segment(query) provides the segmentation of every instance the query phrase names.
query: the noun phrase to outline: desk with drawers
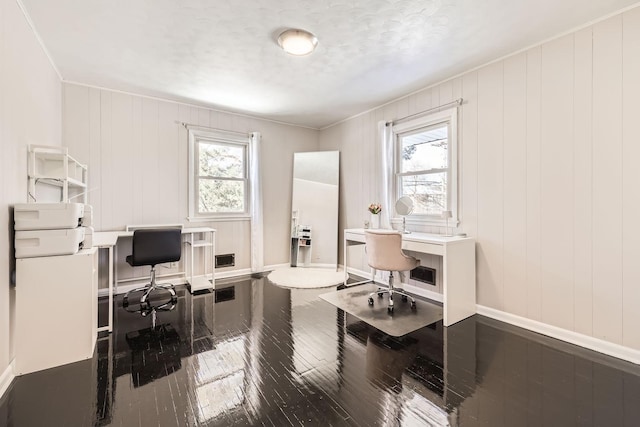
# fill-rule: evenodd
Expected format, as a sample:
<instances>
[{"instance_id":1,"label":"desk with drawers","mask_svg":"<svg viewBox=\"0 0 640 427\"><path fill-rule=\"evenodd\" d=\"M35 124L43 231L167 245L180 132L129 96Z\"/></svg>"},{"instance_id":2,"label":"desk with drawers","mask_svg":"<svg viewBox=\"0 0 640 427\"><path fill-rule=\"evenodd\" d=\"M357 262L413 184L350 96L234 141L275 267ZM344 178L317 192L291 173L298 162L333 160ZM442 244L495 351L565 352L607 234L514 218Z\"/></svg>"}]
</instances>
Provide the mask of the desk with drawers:
<instances>
[{"instance_id":1,"label":"desk with drawers","mask_svg":"<svg viewBox=\"0 0 640 427\"><path fill-rule=\"evenodd\" d=\"M443 298L443 314L444 326L449 326L476 313L476 282L475 259L475 239L468 237L448 236L413 232L409 234L403 234L402 248L407 251L442 256L443 260L443 286L442 290ZM365 229L344 229L344 257L343 262L345 273L345 287L374 281L376 272L373 268L371 280L347 284L348 274L348 246L363 245L365 241Z\"/></svg>"}]
</instances>

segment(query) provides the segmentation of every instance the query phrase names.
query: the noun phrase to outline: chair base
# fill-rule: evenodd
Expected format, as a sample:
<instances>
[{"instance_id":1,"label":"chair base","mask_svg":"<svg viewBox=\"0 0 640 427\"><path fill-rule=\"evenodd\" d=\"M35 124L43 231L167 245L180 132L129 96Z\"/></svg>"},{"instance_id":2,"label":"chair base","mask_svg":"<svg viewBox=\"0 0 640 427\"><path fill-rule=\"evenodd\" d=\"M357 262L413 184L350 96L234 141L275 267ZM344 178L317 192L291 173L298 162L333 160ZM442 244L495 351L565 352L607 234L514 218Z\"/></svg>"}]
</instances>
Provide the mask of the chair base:
<instances>
[{"instance_id":1,"label":"chair base","mask_svg":"<svg viewBox=\"0 0 640 427\"><path fill-rule=\"evenodd\" d=\"M394 281L392 272L390 272L389 287L385 288L379 287L378 290L369 294L368 303L372 307L374 304L374 296L377 294L378 298L382 298L385 294L389 294L389 303L387 308L388 314L393 314L394 308L394 295L400 295L403 302L410 300L411 302L411 309L416 311L416 300L409 294L401 288L395 288L392 281Z\"/></svg>"},{"instance_id":2,"label":"chair base","mask_svg":"<svg viewBox=\"0 0 640 427\"><path fill-rule=\"evenodd\" d=\"M167 302L153 308L156 310L165 310L170 306L167 310L172 310L174 308L177 301L177 296L173 284L157 284L155 278L155 268L151 268L151 281L148 285L128 291L123 298L123 307L127 308L129 304L128 299L130 294L139 292L143 292L139 302L140 303L141 311L147 311L146 309L150 308L149 298L151 293L155 290L165 290L169 292L170 296L170 300Z\"/></svg>"}]
</instances>

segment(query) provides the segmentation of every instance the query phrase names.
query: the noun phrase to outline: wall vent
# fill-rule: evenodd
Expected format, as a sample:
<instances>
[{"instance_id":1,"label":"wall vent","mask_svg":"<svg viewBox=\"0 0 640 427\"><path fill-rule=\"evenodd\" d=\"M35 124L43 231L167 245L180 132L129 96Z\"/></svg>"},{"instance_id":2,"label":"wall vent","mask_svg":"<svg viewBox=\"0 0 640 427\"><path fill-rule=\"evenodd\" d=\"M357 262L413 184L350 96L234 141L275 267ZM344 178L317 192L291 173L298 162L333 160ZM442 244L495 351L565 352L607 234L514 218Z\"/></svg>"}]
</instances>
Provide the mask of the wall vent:
<instances>
[{"instance_id":1,"label":"wall vent","mask_svg":"<svg viewBox=\"0 0 640 427\"><path fill-rule=\"evenodd\" d=\"M235 254L233 253L231 254L226 254L216 255L215 258L215 268L218 268L235 266Z\"/></svg>"},{"instance_id":2,"label":"wall vent","mask_svg":"<svg viewBox=\"0 0 640 427\"><path fill-rule=\"evenodd\" d=\"M436 284L436 269L422 266L418 266L418 267L410 271L410 278L420 282L435 286Z\"/></svg>"}]
</instances>

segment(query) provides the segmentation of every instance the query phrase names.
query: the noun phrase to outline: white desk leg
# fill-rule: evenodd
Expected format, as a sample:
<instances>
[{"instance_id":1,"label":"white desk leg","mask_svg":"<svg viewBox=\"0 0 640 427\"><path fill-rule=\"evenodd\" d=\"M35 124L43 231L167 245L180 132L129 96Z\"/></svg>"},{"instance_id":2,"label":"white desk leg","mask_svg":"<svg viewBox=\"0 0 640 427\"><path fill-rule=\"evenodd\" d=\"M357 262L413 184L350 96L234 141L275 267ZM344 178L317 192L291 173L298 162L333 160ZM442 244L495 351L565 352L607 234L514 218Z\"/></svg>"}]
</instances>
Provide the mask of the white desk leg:
<instances>
[{"instance_id":1,"label":"white desk leg","mask_svg":"<svg viewBox=\"0 0 640 427\"><path fill-rule=\"evenodd\" d=\"M99 248L100 249L106 248L108 252L108 299L109 303L108 310L108 316L107 325L102 327L98 327L97 331L100 332L106 331L111 333L113 329L113 297L114 277L113 246L104 247L104 246Z\"/></svg>"},{"instance_id":2,"label":"white desk leg","mask_svg":"<svg viewBox=\"0 0 640 427\"><path fill-rule=\"evenodd\" d=\"M114 277L114 270L113 272L114 264L113 259L114 251L114 247L109 245L108 251L108 255L109 263L108 267L109 271L108 275L109 295L108 320L108 332L112 332L113 328L113 299Z\"/></svg>"},{"instance_id":3,"label":"white desk leg","mask_svg":"<svg viewBox=\"0 0 640 427\"><path fill-rule=\"evenodd\" d=\"M344 241L344 255L343 260L344 258L345 278L344 285L346 286L352 286L369 283L371 282L375 282L375 270L372 270L372 277L373 278L357 282L351 283L347 285L347 282L349 277L347 272L348 260L348 247L354 245L364 245L364 242L356 241L350 241L345 238Z\"/></svg>"},{"instance_id":4,"label":"white desk leg","mask_svg":"<svg viewBox=\"0 0 640 427\"><path fill-rule=\"evenodd\" d=\"M349 280L348 271L348 249L347 240L345 237L343 240L344 249L343 256L344 280L344 285L347 286L348 278Z\"/></svg>"},{"instance_id":5,"label":"white desk leg","mask_svg":"<svg viewBox=\"0 0 640 427\"><path fill-rule=\"evenodd\" d=\"M117 264L117 256L118 258L117 241L115 245L114 245L112 261L113 263L113 281L114 291L117 295L118 293L118 285Z\"/></svg>"},{"instance_id":6,"label":"white desk leg","mask_svg":"<svg viewBox=\"0 0 640 427\"><path fill-rule=\"evenodd\" d=\"M443 275L443 322L444 326L449 326L462 320L476 313L476 285L475 262L475 242L468 241L453 245L448 245L443 259L444 274Z\"/></svg>"}]
</instances>

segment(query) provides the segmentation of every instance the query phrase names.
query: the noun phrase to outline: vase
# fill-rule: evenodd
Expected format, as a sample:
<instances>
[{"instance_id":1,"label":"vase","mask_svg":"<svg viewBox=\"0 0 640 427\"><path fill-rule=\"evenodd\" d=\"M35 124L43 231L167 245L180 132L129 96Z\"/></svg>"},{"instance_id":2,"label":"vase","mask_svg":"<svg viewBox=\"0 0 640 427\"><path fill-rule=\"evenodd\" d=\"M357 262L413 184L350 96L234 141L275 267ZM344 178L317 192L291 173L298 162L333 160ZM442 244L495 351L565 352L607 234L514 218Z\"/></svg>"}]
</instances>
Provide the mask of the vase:
<instances>
[{"instance_id":1,"label":"vase","mask_svg":"<svg viewBox=\"0 0 640 427\"><path fill-rule=\"evenodd\" d=\"M379 229L380 227L380 215L378 214L373 214L372 212L371 216L371 220L370 225L372 229Z\"/></svg>"}]
</instances>

